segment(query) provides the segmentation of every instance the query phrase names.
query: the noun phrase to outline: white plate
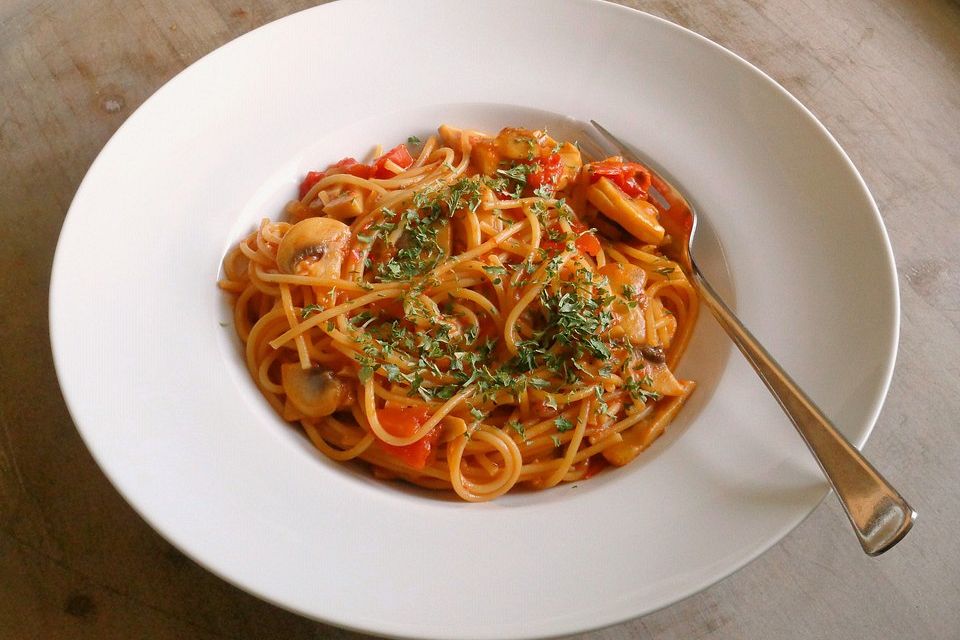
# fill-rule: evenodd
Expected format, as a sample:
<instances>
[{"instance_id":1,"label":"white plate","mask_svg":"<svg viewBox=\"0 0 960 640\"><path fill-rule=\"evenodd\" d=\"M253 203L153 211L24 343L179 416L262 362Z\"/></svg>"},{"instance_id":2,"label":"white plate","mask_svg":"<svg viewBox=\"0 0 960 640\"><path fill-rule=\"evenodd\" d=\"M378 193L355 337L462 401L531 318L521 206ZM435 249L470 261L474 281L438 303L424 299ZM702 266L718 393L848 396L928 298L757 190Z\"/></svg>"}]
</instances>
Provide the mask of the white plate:
<instances>
[{"instance_id":1,"label":"white plate","mask_svg":"<svg viewBox=\"0 0 960 640\"><path fill-rule=\"evenodd\" d=\"M848 158L814 117L770 79L723 48L658 18L600 2L414 0L402 3L349 0L305 11L263 27L212 53L169 82L128 119L95 162L77 193L61 235L53 271L50 322L55 361L65 398L86 444L119 491L164 536L214 573L271 602L330 623L394 636L495 638L556 635L607 625L668 605L721 579L763 552L798 524L825 495L825 483L790 425L709 316L702 319L682 372L702 384L669 433L634 464L579 484L472 506L400 488L327 460L269 410L242 367L225 300L215 286L223 253L262 216L276 217L305 170L426 132L441 122L494 128L555 118L529 109L598 121L651 154L683 181L709 221L698 258L744 319L852 441L862 445L876 420L891 374L897 344L898 294L890 246L872 198Z\"/></svg>"}]
</instances>

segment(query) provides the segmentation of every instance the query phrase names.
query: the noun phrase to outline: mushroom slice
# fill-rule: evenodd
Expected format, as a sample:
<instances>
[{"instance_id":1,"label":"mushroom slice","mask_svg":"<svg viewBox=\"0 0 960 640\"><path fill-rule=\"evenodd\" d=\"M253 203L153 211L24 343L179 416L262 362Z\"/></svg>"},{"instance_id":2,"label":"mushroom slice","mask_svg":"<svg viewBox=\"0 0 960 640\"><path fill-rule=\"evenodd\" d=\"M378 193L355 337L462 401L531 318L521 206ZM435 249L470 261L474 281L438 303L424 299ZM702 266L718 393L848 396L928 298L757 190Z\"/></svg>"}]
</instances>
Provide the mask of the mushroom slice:
<instances>
[{"instance_id":1,"label":"mushroom slice","mask_svg":"<svg viewBox=\"0 0 960 640\"><path fill-rule=\"evenodd\" d=\"M351 236L350 228L341 221L323 217L312 217L299 222L289 229L278 246L277 263L282 273L296 274L302 263L306 263L310 274L319 277L339 277L344 253Z\"/></svg>"},{"instance_id":2,"label":"mushroom slice","mask_svg":"<svg viewBox=\"0 0 960 640\"><path fill-rule=\"evenodd\" d=\"M658 393L662 396L681 396L685 394L684 386L680 383L666 365L662 364L652 364L647 367L647 374L652 381L652 390Z\"/></svg>"},{"instance_id":3,"label":"mushroom slice","mask_svg":"<svg viewBox=\"0 0 960 640\"><path fill-rule=\"evenodd\" d=\"M607 277L611 292L614 296L611 306L614 319L614 328L610 331L618 334L611 337L626 336L633 344L643 344L646 339L645 309L648 303L644 290L646 275L643 269L631 264L608 263L597 272L602 276Z\"/></svg>"},{"instance_id":4,"label":"mushroom slice","mask_svg":"<svg viewBox=\"0 0 960 640\"><path fill-rule=\"evenodd\" d=\"M599 211L612 220L620 224L626 231L644 242L659 245L663 240L665 232L658 219L658 211L653 204L644 200L631 198L606 177L602 177L588 189L586 194L589 202L595 206Z\"/></svg>"},{"instance_id":5,"label":"mushroom slice","mask_svg":"<svg viewBox=\"0 0 960 640\"><path fill-rule=\"evenodd\" d=\"M462 129L457 128L444 124L439 126L438 131L440 138L444 145L453 149L459 152L462 133Z\"/></svg>"},{"instance_id":6,"label":"mushroom slice","mask_svg":"<svg viewBox=\"0 0 960 640\"><path fill-rule=\"evenodd\" d=\"M343 219L354 218L364 213L364 199L363 194L356 190L348 189L324 204L324 213L328 216L337 219Z\"/></svg>"},{"instance_id":7,"label":"mushroom slice","mask_svg":"<svg viewBox=\"0 0 960 640\"><path fill-rule=\"evenodd\" d=\"M283 364L281 368L281 381L288 400L293 407L305 416L313 418L321 418L331 415L349 399L349 391L346 385L331 372L322 368L302 369L298 362Z\"/></svg>"},{"instance_id":8,"label":"mushroom slice","mask_svg":"<svg viewBox=\"0 0 960 640\"><path fill-rule=\"evenodd\" d=\"M574 145L568 142L564 142L557 152L560 156L564 171L556 185L556 190L560 190L566 187L571 181L575 179L583 164L580 150Z\"/></svg>"},{"instance_id":9,"label":"mushroom slice","mask_svg":"<svg viewBox=\"0 0 960 640\"><path fill-rule=\"evenodd\" d=\"M495 149L502 158L518 161L525 160L531 160L541 155L542 149L541 142L544 137L543 132L519 128L508 127L501 130L493 141Z\"/></svg>"},{"instance_id":10,"label":"mushroom slice","mask_svg":"<svg viewBox=\"0 0 960 640\"><path fill-rule=\"evenodd\" d=\"M500 161L500 158L491 140L480 140L471 148L471 162L481 175L492 176L496 173Z\"/></svg>"}]
</instances>

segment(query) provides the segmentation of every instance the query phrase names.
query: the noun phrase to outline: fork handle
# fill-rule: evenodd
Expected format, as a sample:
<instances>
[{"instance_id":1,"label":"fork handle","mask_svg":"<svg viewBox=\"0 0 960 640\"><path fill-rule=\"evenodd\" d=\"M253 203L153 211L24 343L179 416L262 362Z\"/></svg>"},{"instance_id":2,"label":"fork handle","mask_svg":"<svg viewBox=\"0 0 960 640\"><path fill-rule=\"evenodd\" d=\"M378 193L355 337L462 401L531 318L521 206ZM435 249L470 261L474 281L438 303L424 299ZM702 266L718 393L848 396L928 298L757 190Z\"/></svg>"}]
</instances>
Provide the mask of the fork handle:
<instances>
[{"instance_id":1,"label":"fork handle","mask_svg":"<svg viewBox=\"0 0 960 640\"><path fill-rule=\"evenodd\" d=\"M866 554L873 556L883 553L902 539L910 529L917 515L907 502L835 427L740 321L693 264L693 281L698 289L703 301L752 366L788 416L813 454L839 499Z\"/></svg>"}]
</instances>

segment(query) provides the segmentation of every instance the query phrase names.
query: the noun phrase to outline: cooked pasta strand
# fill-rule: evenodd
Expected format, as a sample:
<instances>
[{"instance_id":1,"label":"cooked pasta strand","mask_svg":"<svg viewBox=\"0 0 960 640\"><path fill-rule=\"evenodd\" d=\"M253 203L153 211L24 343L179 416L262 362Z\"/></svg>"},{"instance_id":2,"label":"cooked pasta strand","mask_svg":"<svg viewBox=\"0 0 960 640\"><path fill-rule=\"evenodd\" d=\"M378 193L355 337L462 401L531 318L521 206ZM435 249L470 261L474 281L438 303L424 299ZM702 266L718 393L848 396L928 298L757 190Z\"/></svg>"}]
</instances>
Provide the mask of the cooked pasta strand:
<instances>
[{"instance_id":1,"label":"cooked pasta strand","mask_svg":"<svg viewBox=\"0 0 960 640\"><path fill-rule=\"evenodd\" d=\"M249 373L273 408L286 420L300 423L316 449L334 461L363 460L378 478L403 480L431 490L447 490L470 502L492 500L520 485L540 489L587 479L606 464L626 465L662 434L696 386L673 372L688 343L698 311L698 296L678 264L649 241L657 236L629 237L647 222L624 216L651 210L645 194L650 181L643 168L616 157L589 163L541 131L507 128L495 136L443 126L414 152L402 144L385 151L377 145L368 165L347 158L305 178L298 198L286 207L290 222L264 219L225 256L219 288L233 299L233 320Z\"/></svg>"}]
</instances>

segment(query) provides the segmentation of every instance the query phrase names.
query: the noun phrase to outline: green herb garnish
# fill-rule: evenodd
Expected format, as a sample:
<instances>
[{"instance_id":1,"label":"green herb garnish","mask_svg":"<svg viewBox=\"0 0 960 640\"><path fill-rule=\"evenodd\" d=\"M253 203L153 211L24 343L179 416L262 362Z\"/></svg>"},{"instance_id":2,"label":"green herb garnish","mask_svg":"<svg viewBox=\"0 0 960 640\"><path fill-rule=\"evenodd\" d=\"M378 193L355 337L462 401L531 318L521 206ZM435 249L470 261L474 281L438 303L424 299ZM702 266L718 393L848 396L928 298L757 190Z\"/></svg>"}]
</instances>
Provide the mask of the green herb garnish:
<instances>
[{"instance_id":1,"label":"green herb garnish","mask_svg":"<svg viewBox=\"0 0 960 640\"><path fill-rule=\"evenodd\" d=\"M323 306L316 304L311 304L304 307L301 312L301 318L305 319L313 313L318 313L324 310Z\"/></svg>"}]
</instances>

